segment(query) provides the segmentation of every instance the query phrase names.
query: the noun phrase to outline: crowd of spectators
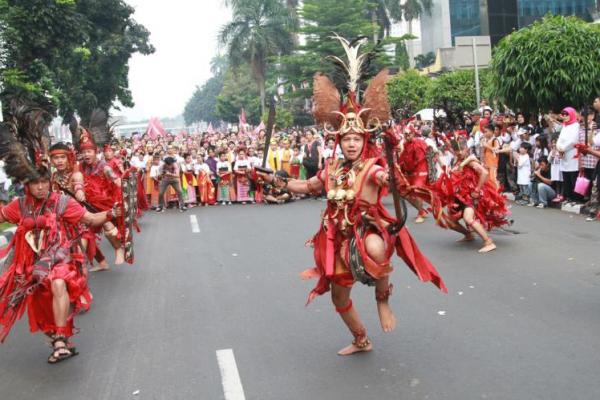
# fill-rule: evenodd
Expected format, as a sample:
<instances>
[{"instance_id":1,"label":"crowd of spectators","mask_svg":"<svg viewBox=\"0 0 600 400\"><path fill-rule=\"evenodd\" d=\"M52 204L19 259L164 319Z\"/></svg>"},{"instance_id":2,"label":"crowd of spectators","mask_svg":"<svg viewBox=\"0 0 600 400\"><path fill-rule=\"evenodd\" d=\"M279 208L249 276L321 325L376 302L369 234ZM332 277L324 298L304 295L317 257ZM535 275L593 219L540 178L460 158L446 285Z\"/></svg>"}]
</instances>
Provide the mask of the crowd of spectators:
<instances>
[{"instance_id":1,"label":"crowd of spectators","mask_svg":"<svg viewBox=\"0 0 600 400\"><path fill-rule=\"evenodd\" d=\"M586 204L590 220L596 219L599 211L600 98L595 98L585 124L584 114L570 107L560 111L534 115L495 110L483 99L478 110L464 112L453 122L426 121L414 117L396 128L400 137L407 131L407 123L417 136L417 140L424 140L432 152L437 174L453 166L454 155L450 144L452 139L465 139L470 150L490 172L490 178L507 192L513 192L517 204L542 208L562 204ZM264 184L252 174L253 167L262 166L264 158L267 166L282 176L305 179L314 176L328 158L342 156L333 139L324 136L322 131L315 128L276 130L269 143L266 158L264 153L266 137L265 129L246 128L241 130L222 132L213 130L199 134L169 133L152 137L147 134L135 134L130 138L115 141L105 149L103 157L108 160L114 158L139 170L150 205L157 212L176 205L183 211L190 207L211 205L250 204L257 202L284 203L298 198L290 193ZM0 168L0 201L5 202L13 195L21 194L20 184L12 185Z\"/></svg>"},{"instance_id":2,"label":"crowd of spectators","mask_svg":"<svg viewBox=\"0 0 600 400\"><path fill-rule=\"evenodd\" d=\"M416 120L414 124L430 146L435 146L435 152L439 154L438 163L447 167L452 166L449 139L462 137L466 139L470 150L490 172L490 178L507 193L513 192L517 204L544 208L554 205L584 205L589 213L589 221L598 217L598 188L600 181L598 158L600 154L600 97L597 97L589 111L578 111L569 106L558 112L552 111L537 115L514 113L506 108L502 111L494 110L483 99L479 109L469 112L463 112L461 120L445 126L442 132L431 128L429 123Z\"/></svg>"}]
</instances>

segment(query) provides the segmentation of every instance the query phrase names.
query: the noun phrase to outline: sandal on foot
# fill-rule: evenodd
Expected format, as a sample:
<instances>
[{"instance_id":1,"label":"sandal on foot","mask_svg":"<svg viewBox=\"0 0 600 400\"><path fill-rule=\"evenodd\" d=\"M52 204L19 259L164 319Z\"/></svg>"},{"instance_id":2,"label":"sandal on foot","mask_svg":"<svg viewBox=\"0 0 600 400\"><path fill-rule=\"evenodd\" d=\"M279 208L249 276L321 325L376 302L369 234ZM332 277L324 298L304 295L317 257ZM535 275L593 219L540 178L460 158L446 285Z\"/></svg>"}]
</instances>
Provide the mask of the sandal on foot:
<instances>
[{"instance_id":1,"label":"sandal on foot","mask_svg":"<svg viewBox=\"0 0 600 400\"><path fill-rule=\"evenodd\" d=\"M68 341L66 337L62 336L56 336L52 341L53 350L47 361L50 364L56 364L60 362L64 361L75 356L79 354L75 347L68 347ZM62 345L57 345L58 342L62 342Z\"/></svg>"}]
</instances>

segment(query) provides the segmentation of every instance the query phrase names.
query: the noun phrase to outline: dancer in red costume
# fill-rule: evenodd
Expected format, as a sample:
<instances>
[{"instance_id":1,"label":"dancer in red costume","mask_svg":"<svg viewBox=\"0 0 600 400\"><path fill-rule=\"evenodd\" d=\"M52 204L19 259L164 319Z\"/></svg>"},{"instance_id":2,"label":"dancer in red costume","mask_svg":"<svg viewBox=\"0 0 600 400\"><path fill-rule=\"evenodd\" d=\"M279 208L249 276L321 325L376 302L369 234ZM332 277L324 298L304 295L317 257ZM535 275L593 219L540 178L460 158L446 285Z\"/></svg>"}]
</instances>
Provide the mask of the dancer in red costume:
<instances>
[{"instance_id":1,"label":"dancer in red costume","mask_svg":"<svg viewBox=\"0 0 600 400\"><path fill-rule=\"evenodd\" d=\"M111 134L108 128L106 114L100 111L94 111L90 119L90 130L80 127L75 120L71 125L71 131L74 138L78 138L78 146L82 159L80 169L84 177L84 184L85 200L97 210L102 211L110 210L114 203L122 201L121 188L121 180L106 162L98 159L97 154L97 142L101 145L110 141ZM124 248L119 237L119 230L111 221L103 225L104 234L115 250L115 265L119 265L125 262ZM109 270L108 263L103 263L89 270L93 272Z\"/></svg>"},{"instance_id":2,"label":"dancer in red costume","mask_svg":"<svg viewBox=\"0 0 600 400\"><path fill-rule=\"evenodd\" d=\"M20 107L6 123L0 127L1 146L0 157L6 161L6 173L16 181L23 182L26 188L26 196L16 199L0 210L0 222L8 222L18 225L15 235L8 247L1 251L0 257L11 255L10 264L0 276L0 342L5 340L15 322L27 311L31 333L41 331L52 339L52 351L47 362L54 364L78 354L70 339L74 332L74 317L84 305L83 298L89 306L91 299L82 267L85 262L83 251L79 243L81 224L99 226L116 217L117 211L110 211L94 214L88 212L72 198L52 191L45 145L48 138L44 128L50 119L40 109ZM26 143L31 148L25 148L22 143Z\"/></svg>"},{"instance_id":3,"label":"dancer in red costume","mask_svg":"<svg viewBox=\"0 0 600 400\"><path fill-rule=\"evenodd\" d=\"M457 160L455 168L443 174L436 183L436 192L442 203L446 206L447 212L443 218L438 220L441 225L465 235L459 242L468 242L474 240L473 231L483 240L484 244L479 253L485 253L495 250L496 246L487 232L496 227L500 227L510 223L507 219L509 212L506 206L506 199L501 192L489 179L489 173L475 156L471 156L465 139L452 140L452 144ZM465 222L465 227L459 222L462 218Z\"/></svg>"},{"instance_id":4,"label":"dancer in red costume","mask_svg":"<svg viewBox=\"0 0 600 400\"><path fill-rule=\"evenodd\" d=\"M51 179L51 190L57 193L72 196L79 202L85 201L84 182L83 176L77 169L75 158L75 152L65 143L60 142L53 145L49 151L50 161L54 169ZM80 226L81 238L81 243L90 264L94 258L101 264L106 262L105 258L96 248L96 236L93 231L84 226ZM85 311L89 311L89 304L83 295L81 300ZM88 270L87 262L82 264L82 272L87 279Z\"/></svg>"},{"instance_id":5,"label":"dancer in red costume","mask_svg":"<svg viewBox=\"0 0 600 400\"><path fill-rule=\"evenodd\" d=\"M341 96L331 81L325 75L316 75L314 83L314 111L317 121L334 125L335 132L328 130L328 134L334 134L344 156L344 160L330 159L316 176L308 180L282 179L270 174L259 173L265 181L299 194L317 194L326 191L328 200L319 231L312 240L316 267L303 273L304 278L317 277L318 283L309 296L309 302L314 298L331 290L335 308L354 337L352 344L340 350L338 355L347 355L373 350L365 328L350 298L351 290L355 280L375 287L375 295L381 326L384 332L395 330L396 320L388 302L393 288L388 279L392 269L390 260L394 250L400 256L422 281L431 281L442 290L446 291L445 285L432 264L421 252L405 227L396 232L391 227L397 226L398 221L388 213L381 202L384 189L388 187L389 175L367 128L370 122L376 125L378 120L388 120L390 112L386 91L387 71L383 71L373 80L364 94L364 105L359 104L356 97L362 57L357 57L358 47L352 48L346 40L340 38L349 60L346 70L351 72L346 104L340 110Z\"/></svg>"},{"instance_id":6,"label":"dancer in red costume","mask_svg":"<svg viewBox=\"0 0 600 400\"><path fill-rule=\"evenodd\" d=\"M110 144L105 144L103 149L104 159L107 164L118 178L122 178L125 171L123 164L123 162L120 158L115 155L114 150Z\"/></svg>"},{"instance_id":7,"label":"dancer in red costume","mask_svg":"<svg viewBox=\"0 0 600 400\"><path fill-rule=\"evenodd\" d=\"M401 169L407 178L410 185L417 188L427 188L428 182L428 171L427 154L428 146L424 140L417 136L417 132L413 126L409 125L406 129L404 135L405 141L400 143L399 154L400 152L399 162ZM418 213L414 223L423 223L427 213L423 206L423 200L418 197L410 196L406 199L417 209Z\"/></svg>"}]
</instances>

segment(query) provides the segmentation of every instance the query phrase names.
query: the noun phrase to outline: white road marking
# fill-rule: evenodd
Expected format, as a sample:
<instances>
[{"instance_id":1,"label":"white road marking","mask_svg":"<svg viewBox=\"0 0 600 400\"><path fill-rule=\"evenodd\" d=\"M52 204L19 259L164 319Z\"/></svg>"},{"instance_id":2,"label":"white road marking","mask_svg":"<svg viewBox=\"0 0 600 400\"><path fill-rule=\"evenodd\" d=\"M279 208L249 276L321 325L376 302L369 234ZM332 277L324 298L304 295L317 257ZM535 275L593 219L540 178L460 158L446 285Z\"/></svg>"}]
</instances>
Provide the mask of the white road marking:
<instances>
[{"instance_id":1,"label":"white road marking","mask_svg":"<svg viewBox=\"0 0 600 400\"><path fill-rule=\"evenodd\" d=\"M190 221L193 234L194 233L200 233L200 229L198 221L196 215L190 215Z\"/></svg>"},{"instance_id":2,"label":"white road marking","mask_svg":"<svg viewBox=\"0 0 600 400\"><path fill-rule=\"evenodd\" d=\"M225 400L245 400L245 396L234 355L232 348L215 351L221 374L223 390L224 390Z\"/></svg>"}]
</instances>

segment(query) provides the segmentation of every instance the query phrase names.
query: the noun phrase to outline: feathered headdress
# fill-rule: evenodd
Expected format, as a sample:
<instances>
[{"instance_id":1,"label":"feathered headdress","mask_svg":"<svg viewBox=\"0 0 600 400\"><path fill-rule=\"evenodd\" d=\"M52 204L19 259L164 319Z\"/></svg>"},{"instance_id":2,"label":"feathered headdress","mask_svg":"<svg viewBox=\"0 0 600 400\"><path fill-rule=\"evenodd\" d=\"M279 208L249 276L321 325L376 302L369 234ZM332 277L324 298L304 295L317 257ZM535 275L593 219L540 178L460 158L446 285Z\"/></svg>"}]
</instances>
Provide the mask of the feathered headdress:
<instances>
[{"instance_id":1,"label":"feathered headdress","mask_svg":"<svg viewBox=\"0 0 600 400\"><path fill-rule=\"evenodd\" d=\"M69 168L71 170L75 169L76 159L76 155L74 151L67 143L63 142L58 142L50 147L49 154L50 158L56 155L66 155L67 157Z\"/></svg>"},{"instance_id":2,"label":"feathered headdress","mask_svg":"<svg viewBox=\"0 0 600 400\"><path fill-rule=\"evenodd\" d=\"M0 157L5 163L4 167L6 174L15 180L24 183L49 178L50 174L47 152L50 140L48 129L52 119L51 115L41 108L29 105L19 105L12 103L10 114L5 122L0 125Z\"/></svg>"},{"instance_id":3,"label":"feathered headdress","mask_svg":"<svg viewBox=\"0 0 600 400\"><path fill-rule=\"evenodd\" d=\"M365 136L366 144L363 149L362 158L366 157L369 152L368 140L371 133L379 129L383 123L390 119L391 114L386 85L389 75L388 70L384 69L372 79L363 96L363 105L358 100L360 79L365 62L368 58L368 53L358 54L364 40L359 41L354 45L336 34L334 38L340 42L346 54L347 62L338 57L331 57L341 66L348 76L346 99L342 104L342 96L333 83L328 77L322 74L315 74L313 88L313 113L317 123L323 123L326 134L335 136L337 145L343 136L349 133L355 133Z\"/></svg>"},{"instance_id":4,"label":"feathered headdress","mask_svg":"<svg viewBox=\"0 0 600 400\"><path fill-rule=\"evenodd\" d=\"M72 134L72 139L76 149L80 151L88 149L96 150L111 142L113 137L112 130L108 123L109 116L103 109L96 109L92 111L88 126L84 127L80 125L77 119L73 118L70 125L70 130Z\"/></svg>"}]
</instances>

